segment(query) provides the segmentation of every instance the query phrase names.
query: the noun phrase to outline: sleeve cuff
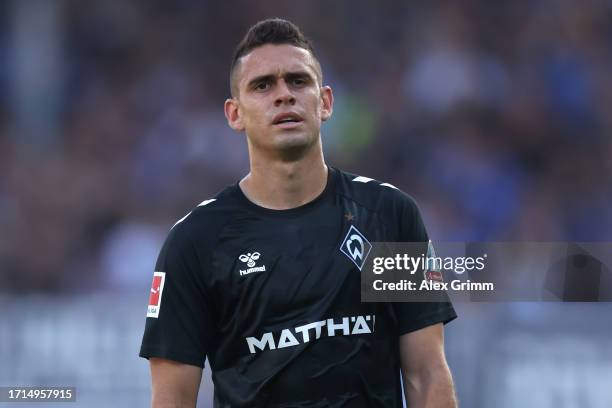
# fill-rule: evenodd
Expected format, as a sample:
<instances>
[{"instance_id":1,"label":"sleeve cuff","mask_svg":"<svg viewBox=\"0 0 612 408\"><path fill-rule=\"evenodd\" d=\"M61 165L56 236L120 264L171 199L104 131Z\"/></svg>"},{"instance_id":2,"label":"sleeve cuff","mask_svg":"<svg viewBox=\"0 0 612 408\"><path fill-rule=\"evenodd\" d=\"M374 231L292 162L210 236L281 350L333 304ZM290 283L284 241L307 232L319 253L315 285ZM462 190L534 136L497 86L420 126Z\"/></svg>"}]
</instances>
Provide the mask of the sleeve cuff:
<instances>
[{"instance_id":1,"label":"sleeve cuff","mask_svg":"<svg viewBox=\"0 0 612 408\"><path fill-rule=\"evenodd\" d=\"M457 315L453 307L451 306L435 312L424 315L419 318L403 324L400 323L398 327L398 335L401 335L418 330L435 324L440 323L446 324L455 319Z\"/></svg>"},{"instance_id":2,"label":"sleeve cuff","mask_svg":"<svg viewBox=\"0 0 612 408\"><path fill-rule=\"evenodd\" d=\"M205 362L205 356L203 357L197 354L183 351L171 350L163 348L151 347L142 346L140 350L139 356L146 359L153 357L158 358L162 358L186 364L188 364L204 368Z\"/></svg>"}]
</instances>

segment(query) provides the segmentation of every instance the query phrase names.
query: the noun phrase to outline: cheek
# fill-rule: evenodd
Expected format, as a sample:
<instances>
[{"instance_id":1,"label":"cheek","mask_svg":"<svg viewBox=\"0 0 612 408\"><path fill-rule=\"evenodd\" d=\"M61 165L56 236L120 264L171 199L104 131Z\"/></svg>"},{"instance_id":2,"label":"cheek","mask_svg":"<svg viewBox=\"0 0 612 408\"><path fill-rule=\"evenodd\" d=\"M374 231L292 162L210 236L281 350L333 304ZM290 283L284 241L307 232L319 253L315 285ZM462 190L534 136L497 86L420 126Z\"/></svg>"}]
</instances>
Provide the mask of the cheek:
<instances>
[{"instance_id":1,"label":"cheek","mask_svg":"<svg viewBox=\"0 0 612 408\"><path fill-rule=\"evenodd\" d=\"M309 111L311 112L312 117L316 118L314 119L319 119L321 115L320 111L321 107L321 103L320 98L316 95L312 95L311 98L310 107Z\"/></svg>"},{"instance_id":2,"label":"cheek","mask_svg":"<svg viewBox=\"0 0 612 408\"><path fill-rule=\"evenodd\" d=\"M262 128L266 126L268 121L267 118L267 112L262 110L262 111L258 112L252 119L252 124L253 126L258 128Z\"/></svg>"},{"instance_id":3,"label":"cheek","mask_svg":"<svg viewBox=\"0 0 612 408\"><path fill-rule=\"evenodd\" d=\"M249 108L243 110L243 123L248 127L259 127L266 122L266 111L261 109L257 106L249 106Z\"/></svg>"}]
</instances>

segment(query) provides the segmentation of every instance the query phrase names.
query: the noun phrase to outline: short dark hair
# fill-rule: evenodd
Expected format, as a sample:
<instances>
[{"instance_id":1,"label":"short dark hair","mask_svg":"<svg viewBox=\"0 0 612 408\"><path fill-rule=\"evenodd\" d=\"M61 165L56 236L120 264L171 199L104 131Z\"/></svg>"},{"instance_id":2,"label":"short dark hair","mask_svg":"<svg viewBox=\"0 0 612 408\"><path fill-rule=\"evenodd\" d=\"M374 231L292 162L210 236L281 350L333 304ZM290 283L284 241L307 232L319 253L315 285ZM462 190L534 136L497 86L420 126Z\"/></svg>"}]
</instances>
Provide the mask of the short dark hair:
<instances>
[{"instance_id":1,"label":"short dark hair","mask_svg":"<svg viewBox=\"0 0 612 408\"><path fill-rule=\"evenodd\" d=\"M322 81L322 75L320 65L315 55L311 41L303 34L299 27L290 21L279 18L271 18L259 22L252 26L237 46L234 53L230 69L230 86L232 95L237 94L237 84L235 84L234 75L235 68L239 65L240 59L251 52L255 48L268 44L287 44L302 48L310 52L316 63L318 72L319 80Z\"/></svg>"}]
</instances>

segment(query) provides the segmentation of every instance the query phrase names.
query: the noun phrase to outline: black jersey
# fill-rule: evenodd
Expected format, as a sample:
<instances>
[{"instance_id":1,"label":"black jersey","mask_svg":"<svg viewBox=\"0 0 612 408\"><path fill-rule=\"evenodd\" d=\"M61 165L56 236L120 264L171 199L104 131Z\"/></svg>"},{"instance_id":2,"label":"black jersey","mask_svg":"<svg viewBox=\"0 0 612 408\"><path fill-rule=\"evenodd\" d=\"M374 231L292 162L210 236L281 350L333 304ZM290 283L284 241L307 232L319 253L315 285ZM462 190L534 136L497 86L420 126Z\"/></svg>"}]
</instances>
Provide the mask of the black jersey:
<instances>
[{"instance_id":1,"label":"black jersey","mask_svg":"<svg viewBox=\"0 0 612 408\"><path fill-rule=\"evenodd\" d=\"M215 391L215 407L402 407L398 336L440 322L446 323L456 317L451 303L360 303L360 265L342 245L350 230L368 241L426 242L428 237L417 207L411 198L389 184L349 174L330 167L326 189L315 200L297 208L286 210L270 210L255 205L246 198L237 184L226 188L213 199L203 202L173 227L162 249L157 263L140 356L164 358L203 367L205 358L209 359Z\"/></svg>"}]
</instances>

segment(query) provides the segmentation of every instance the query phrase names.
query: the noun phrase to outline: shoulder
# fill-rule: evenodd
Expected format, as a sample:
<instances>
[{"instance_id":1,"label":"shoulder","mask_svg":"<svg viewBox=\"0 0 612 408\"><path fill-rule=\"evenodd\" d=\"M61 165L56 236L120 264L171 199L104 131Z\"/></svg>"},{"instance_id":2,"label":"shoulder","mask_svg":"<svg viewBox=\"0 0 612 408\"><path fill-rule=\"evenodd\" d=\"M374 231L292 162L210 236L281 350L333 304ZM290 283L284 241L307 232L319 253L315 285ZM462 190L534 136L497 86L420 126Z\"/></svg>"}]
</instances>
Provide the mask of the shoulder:
<instances>
[{"instance_id":1,"label":"shoulder","mask_svg":"<svg viewBox=\"0 0 612 408\"><path fill-rule=\"evenodd\" d=\"M389 214L396 214L399 212L418 212L418 207L414 198L391 183L364 176L338 170L339 174L339 184L338 193L373 212Z\"/></svg>"},{"instance_id":2,"label":"shoulder","mask_svg":"<svg viewBox=\"0 0 612 408\"><path fill-rule=\"evenodd\" d=\"M185 215L174 223L168 233L167 242L171 242L182 246L191 244L201 248L209 247L213 245L223 228L231 219L235 213L236 207L236 203L232 193L234 186L230 186L211 198L206 199L195 206Z\"/></svg>"}]
</instances>

